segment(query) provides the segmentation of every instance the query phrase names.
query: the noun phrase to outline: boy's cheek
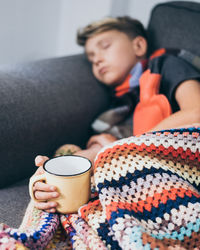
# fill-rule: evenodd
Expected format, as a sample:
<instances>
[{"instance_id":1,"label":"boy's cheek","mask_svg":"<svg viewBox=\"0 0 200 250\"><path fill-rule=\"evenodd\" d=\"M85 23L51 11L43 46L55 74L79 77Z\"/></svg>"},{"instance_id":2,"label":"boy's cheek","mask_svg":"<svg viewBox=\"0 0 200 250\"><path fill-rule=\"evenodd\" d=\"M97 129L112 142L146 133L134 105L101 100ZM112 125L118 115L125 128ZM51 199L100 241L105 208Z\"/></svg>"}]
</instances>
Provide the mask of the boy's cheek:
<instances>
[{"instance_id":1,"label":"boy's cheek","mask_svg":"<svg viewBox=\"0 0 200 250\"><path fill-rule=\"evenodd\" d=\"M103 78L99 75L97 71L93 71L93 76L94 74L95 78L101 82L103 82Z\"/></svg>"},{"instance_id":2,"label":"boy's cheek","mask_svg":"<svg viewBox=\"0 0 200 250\"><path fill-rule=\"evenodd\" d=\"M98 73L95 67L93 66L92 68L92 72L94 76L98 79L99 75L98 77Z\"/></svg>"}]
</instances>

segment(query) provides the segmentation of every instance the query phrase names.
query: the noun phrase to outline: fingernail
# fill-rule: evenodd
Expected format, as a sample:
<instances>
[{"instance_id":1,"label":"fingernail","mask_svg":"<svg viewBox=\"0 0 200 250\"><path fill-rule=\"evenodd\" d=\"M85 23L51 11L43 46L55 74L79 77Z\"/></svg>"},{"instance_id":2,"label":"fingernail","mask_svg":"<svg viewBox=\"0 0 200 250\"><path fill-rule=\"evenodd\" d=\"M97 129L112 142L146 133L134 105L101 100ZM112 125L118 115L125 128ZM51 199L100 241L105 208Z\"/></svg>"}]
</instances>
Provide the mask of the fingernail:
<instances>
[{"instance_id":1,"label":"fingernail","mask_svg":"<svg viewBox=\"0 0 200 250\"><path fill-rule=\"evenodd\" d=\"M54 197L58 197L58 193L53 193L52 196Z\"/></svg>"},{"instance_id":2,"label":"fingernail","mask_svg":"<svg viewBox=\"0 0 200 250\"><path fill-rule=\"evenodd\" d=\"M37 157L36 155L35 162L36 164L40 164L42 160L42 158L39 154Z\"/></svg>"},{"instance_id":3,"label":"fingernail","mask_svg":"<svg viewBox=\"0 0 200 250\"><path fill-rule=\"evenodd\" d=\"M50 205L51 207L55 207L56 205L56 203L55 202L51 202Z\"/></svg>"},{"instance_id":4,"label":"fingernail","mask_svg":"<svg viewBox=\"0 0 200 250\"><path fill-rule=\"evenodd\" d=\"M51 186L50 189L51 191L55 191L56 190L55 186Z\"/></svg>"}]
</instances>

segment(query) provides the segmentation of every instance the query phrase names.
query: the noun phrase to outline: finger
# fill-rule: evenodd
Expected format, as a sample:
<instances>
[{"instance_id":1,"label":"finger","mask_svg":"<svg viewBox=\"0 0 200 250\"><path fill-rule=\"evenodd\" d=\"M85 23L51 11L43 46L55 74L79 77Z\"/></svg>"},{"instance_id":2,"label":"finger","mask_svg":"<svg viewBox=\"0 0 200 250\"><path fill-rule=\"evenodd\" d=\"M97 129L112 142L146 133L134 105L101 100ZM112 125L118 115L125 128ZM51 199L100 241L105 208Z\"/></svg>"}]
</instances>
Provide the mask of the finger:
<instances>
[{"instance_id":1,"label":"finger","mask_svg":"<svg viewBox=\"0 0 200 250\"><path fill-rule=\"evenodd\" d=\"M94 136L90 138L87 144L87 148L89 148L93 145L96 144L101 146L101 147L105 145L106 143L107 145L107 141L105 136L103 135L96 135L98 136Z\"/></svg>"},{"instance_id":2,"label":"finger","mask_svg":"<svg viewBox=\"0 0 200 250\"><path fill-rule=\"evenodd\" d=\"M87 148L91 147L92 144L99 144L98 141L98 136L93 136L88 140L87 144Z\"/></svg>"},{"instance_id":3,"label":"finger","mask_svg":"<svg viewBox=\"0 0 200 250\"><path fill-rule=\"evenodd\" d=\"M45 210L46 212L51 213L55 213L56 211L56 209L54 208L50 208L52 209Z\"/></svg>"},{"instance_id":4,"label":"finger","mask_svg":"<svg viewBox=\"0 0 200 250\"><path fill-rule=\"evenodd\" d=\"M48 160L49 158L45 156L38 155L37 157L36 155L35 161L35 165L38 166L43 166L44 162Z\"/></svg>"},{"instance_id":5,"label":"finger","mask_svg":"<svg viewBox=\"0 0 200 250\"><path fill-rule=\"evenodd\" d=\"M40 175L44 173L44 171L43 167L38 167L37 172L36 170L35 175Z\"/></svg>"},{"instance_id":6,"label":"finger","mask_svg":"<svg viewBox=\"0 0 200 250\"><path fill-rule=\"evenodd\" d=\"M117 140L117 138L111 134L106 133L102 133L104 134L101 134L101 138L105 139L106 140L113 141Z\"/></svg>"},{"instance_id":7,"label":"finger","mask_svg":"<svg viewBox=\"0 0 200 250\"><path fill-rule=\"evenodd\" d=\"M36 191L35 194L34 193L36 199L39 200L43 201L46 200L50 200L54 198L56 198L60 195L59 194L58 192L50 192Z\"/></svg>"},{"instance_id":8,"label":"finger","mask_svg":"<svg viewBox=\"0 0 200 250\"><path fill-rule=\"evenodd\" d=\"M48 192L52 192L56 191L56 187L52 185L47 184L40 181L38 181L34 184L33 189L33 191L41 191Z\"/></svg>"},{"instance_id":9,"label":"finger","mask_svg":"<svg viewBox=\"0 0 200 250\"><path fill-rule=\"evenodd\" d=\"M56 191L56 187L52 185L50 185L40 181L37 181L34 185L33 190L35 191L39 191L52 192Z\"/></svg>"},{"instance_id":10,"label":"finger","mask_svg":"<svg viewBox=\"0 0 200 250\"><path fill-rule=\"evenodd\" d=\"M48 212L55 212L56 210L57 203L55 202L35 202L34 204L36 208L43 210L46 210Z\"/></svg>"},{"instance_id":11,"label":"finger","mask_svg":"<svg viewBox=\"0 0 200 250\"><path fill-rule=\"evenodd\" d=\"M102 147L117 140L117 138L110 134L104 134L106 133L102 134L92 137L91 138L88 142L88 145L86 146L90 147L91 147L91 146L94 142L102 146Z\"/></svg>"}]
</instances>

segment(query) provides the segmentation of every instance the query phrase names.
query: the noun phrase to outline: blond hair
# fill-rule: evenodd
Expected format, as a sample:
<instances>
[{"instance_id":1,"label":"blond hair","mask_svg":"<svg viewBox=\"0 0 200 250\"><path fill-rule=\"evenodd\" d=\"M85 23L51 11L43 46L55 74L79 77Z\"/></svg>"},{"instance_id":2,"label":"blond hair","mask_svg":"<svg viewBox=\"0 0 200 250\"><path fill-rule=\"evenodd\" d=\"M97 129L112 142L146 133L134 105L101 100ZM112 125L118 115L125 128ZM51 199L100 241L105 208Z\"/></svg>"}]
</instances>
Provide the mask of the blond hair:
<instances>
[{"instance_id":1,"label":"blond hair","mask_svg":"<svg viewBox=\"0 0 200 250\"><path fill-rule=\"evenodd\" d=\"M124 33L131 39L133 39L138 36L142 36L143 37L147 40L147 36L146 32L142 23L135 19L133 19L127 16L123 16L125 17L116 17L118 18L108 17L98 21L93 22L85 27L81 29L78 30L77 35L77 43L82 46L85 46L86 41L91 37L97 34L103 33L103 32L111 30L117 30Z\"/></svg>"}]
</instances>

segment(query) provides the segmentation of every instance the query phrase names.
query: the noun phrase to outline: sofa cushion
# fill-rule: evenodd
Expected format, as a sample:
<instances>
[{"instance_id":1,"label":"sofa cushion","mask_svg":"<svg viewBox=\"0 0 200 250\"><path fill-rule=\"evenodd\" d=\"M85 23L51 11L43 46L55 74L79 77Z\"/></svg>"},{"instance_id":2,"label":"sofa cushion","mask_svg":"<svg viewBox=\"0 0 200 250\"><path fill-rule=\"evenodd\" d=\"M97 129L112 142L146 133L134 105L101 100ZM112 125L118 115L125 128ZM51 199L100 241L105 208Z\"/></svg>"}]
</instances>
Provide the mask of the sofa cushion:
<instances>
[{"instance_id":1,"label":"sofa cushion","mask_svg":"<svg viewBox=\"0 0 200 250\"><path fill-rule=\"evenodd\" d=\"M150 53L156 49L163 47L168 48L176 48L185 49L197 54L200 55L200 19L200 3L194 2L174 1L176 2L171 2L163 3L156 5L152 11L148 28L148 32L150 48Z\"/></svg>"},{"instance_id":2,"label":"sofa cushion","mask_svg":"<svg viewBox=\"0 0 200 250\"><path fill-rule=\"evenodd\" d=\"M0 189L0 223L4 223L10 226L11 227L18 228L21 223L25 213L28 204L30 200L29 194L28 191L28 183L29 179L24 179L26 180L21 181L10 186L5 188Z\"/></svg>"},{"instance_id":3,"label":"sofa cushion","mask_svg":"<svg viewBox=\"0 0 200 250\"><path fill-rule=\"evenodd\" d=\"M1 172L0 179L0 187L2 187L29 176L35 171L34 162L35 156L39 154L51 156L56 148L66 143L76 144L83 147L89 136L90 125L97 115L107 107L109 99L105 87L96 81L91 72L91 67L83 55L77 55L67 57L50 59L34 62L0 68L0 125L0 168Z\"/></svg>"}]
</instances>

